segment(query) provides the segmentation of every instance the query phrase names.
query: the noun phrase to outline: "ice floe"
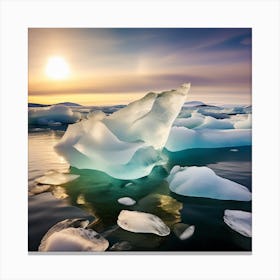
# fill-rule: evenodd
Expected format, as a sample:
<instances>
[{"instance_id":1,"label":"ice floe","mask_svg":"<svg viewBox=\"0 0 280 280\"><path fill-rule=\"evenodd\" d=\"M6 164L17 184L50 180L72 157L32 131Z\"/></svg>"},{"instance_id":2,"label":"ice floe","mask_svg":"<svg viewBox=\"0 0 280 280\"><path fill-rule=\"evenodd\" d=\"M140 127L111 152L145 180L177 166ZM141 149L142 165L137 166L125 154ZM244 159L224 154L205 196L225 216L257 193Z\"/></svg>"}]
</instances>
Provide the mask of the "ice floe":
<instances>
[{"instance_id":1,"label":"ice floe","mask_svg":"<svg viewBox=\"0 0 280 280\"><path fill-rule=\"evenodd\" d=\"M195 226L194 225L190 225L182 223L179 223L174 225L173 230L175 234L179 239L184 240L188 239L189 238L193 235L195 230Z\"/></svg>"},{"instance_id":2,"label":"ice floe","mask_svg":"<svg viewBox=\"0 0 280 280\"><path fill-rule=\"evenodd\" d=\"M239 210L225 210L223 220L224 218L224 221L230 228L244 236L248 237L252 237L252 213Z\"/></svg>"},{"instance_id":3,"label":"ice floe","mask_svg":"<svg viewBox=\"0 0 280 280\"><path fill-rule=\"evenodd\" d=\"M165 146L165 148L172 152L175 152L188 149L199 148L216 148L229 147L246 146L252 144L251 129L227 129L223 130L217 129L203 129L199 130L189 129L185 127L172 127L168 140Z\"/></svg>"},{"instance_id":4,"label":"ice floe","mask_svg":"<svg viewBox=\"0 0 280 280\"><path fill-rule=\"evenodd\" d=\"M135 204L136 202L135 200L129 197L121 197L123 198L119 198L118 201L119 203L127 206L131 206Z\"/></svg>"},{"instance_id":5,"label":"ice floe","mask_svg":"<svg viewBox=\"0 0 280 280\"><path fill-rule=\"evenodd\" d=\"M122 229L133 232L138 233L153 233L160 236L164 236L169 235L170 231L169 227L158 217L152 214L147 213L143 212L135 211L122 210L119 215L118 218L117 223Z\"/></svg>"},{"instance_id":6,"label":"ice floe","mask_svg":"<svg viewBox=\"0 0 280 280\"><path fill-rule=\"evenodd\" d=\"M80 219L69 219L58 223L55 225L47 232L43 238L39 247L39 251L43 252L54 251L105 251L109 246L109 242L104 238L96 232L90 229L85 228L88 224L88 222Z\"/></svg>"},{"instance_id":7,"label":"ice floe","mask_svg":"<svg viewBox=\"0 0 280 280\"><path fill-rule=\"evenodd\" d=\"M72 109L66 106L60 105L52 105L54 106L43 107L39 107L29 108L28 112L28 116L29 124L48 125L54 126L57 125L61 125L61 123L67 123L65 124L74 123L77 121L81 118L81 114L78 112L73 112Z\"/></svg>"},{"instance_id":8,"label":"ice floe","mask_svg":"<svg viewBox=\"0 0 280 280\"><path fill-rule=\"evenodd\" d=\"M49 185L59 185L67 183L76 179L81 175L68 174L66 173L61 173L57 171L53 170L51 170L47 172L46 171L45 175L34 180L37 182L37 183Z\"/></svg>"},{"instance_id":9,"label":"ice floe","mask_svg":"<svg viewBox=\"0 0 280 280\"><path fill-rule=\"evenodd\" d=\"M93 169L105 172L113 177L121 179L137 179L149 175L154 166L165 164L167 160L161 151L166 142L173 122L179 113L189 90L191 84L184 84L176 90L159 93L149 93L141 99L133 102L108 116L101 113L95 114L77 123L68 126L67 130L59 143L55 147L56 151L68 161L70 165L82 169Z\"/></svg>"},{"instance_id":10,"label":"ice floe","mask_svg":"<svg viewBox=\"0 0 280 280\"><path fill-rule=\"evenodd\" d=\"M252 197L251 192L244 186L237 183L221 177L216 175L214 171L207 167L199 167L195 166L187 167L174 166L171 171L169 176L167 178L169 185L170 190L180 195L196 197L208 198L224 200L250 201Z\"/></svg>"}]
</instances>

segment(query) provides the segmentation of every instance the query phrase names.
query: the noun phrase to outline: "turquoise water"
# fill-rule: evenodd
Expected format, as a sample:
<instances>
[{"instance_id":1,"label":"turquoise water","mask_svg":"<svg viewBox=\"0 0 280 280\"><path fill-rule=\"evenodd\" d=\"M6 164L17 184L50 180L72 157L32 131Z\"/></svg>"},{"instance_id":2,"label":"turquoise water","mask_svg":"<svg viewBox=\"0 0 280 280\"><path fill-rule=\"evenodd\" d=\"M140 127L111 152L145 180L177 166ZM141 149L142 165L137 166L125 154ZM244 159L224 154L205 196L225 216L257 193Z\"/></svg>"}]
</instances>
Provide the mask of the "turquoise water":
<instances>
[{"instance_id":1,"label":"turquoise water","mask_svg":"<svg viewBox=\"0 0 280 280\"><path fill-rule=\"evenodd\" d=\"M43 236L51 226L61 220L72 217L88 217L91 222L90 227L101 233L105 234L111 246L116 242L125 241L129 242L133 251L251 251L251 239L243 236L231 230L223 221L224 209L237 209L251 212L251 202L222 201L210 199L183 197L170 192L165 178L172 167L177 164L184 166L207 166L214 170L218 175L239 183L251 190L251 147L236 147L237 151L231 151L232 148L206 149L196 149L173 153L165 152L169 159L168 164L162 167L156 167L150 175L140 179L127 181L115 179L99 171L87 170L79 170L75 168L70 168L71 173L80 175L79 179L55 188L51 192L35 195L29 195L29 251L36 251ZM35 179L49 170L67 171L70 166L54 152L53 147L63 135L64 131L45 129L29 132L29 190L33 187ZM180 222L195 225L195 231L192 237L184 241L177 238L173 232L167 237L161 237L151 234L143 234L128 232L116 226L117 216L122 209L136 210L151 213L157 215L172 229L174 224ZM118 203L117 198L129 196L138 202L133 206L125 206Z\"/></svg>"}]
</instances>

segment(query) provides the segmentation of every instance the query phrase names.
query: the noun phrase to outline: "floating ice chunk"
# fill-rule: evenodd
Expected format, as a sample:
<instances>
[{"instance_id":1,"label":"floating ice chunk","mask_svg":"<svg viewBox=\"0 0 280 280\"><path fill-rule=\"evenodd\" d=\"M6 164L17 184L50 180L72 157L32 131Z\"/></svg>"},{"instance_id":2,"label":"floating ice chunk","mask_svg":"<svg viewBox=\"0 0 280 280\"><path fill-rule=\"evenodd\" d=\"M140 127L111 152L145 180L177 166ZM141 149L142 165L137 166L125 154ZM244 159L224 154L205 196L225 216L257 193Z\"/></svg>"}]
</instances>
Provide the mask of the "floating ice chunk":
<instances>
[{"instance_id":1,"label":"floating ice chunk","mask_svg":"<svg viewBox=\"0 0 280 280\"><path fill-rule=\"evenodd\" d=\"M230 149L231 152L238 152L240 150L236 149Z\"/></svg>"},{"instance_id":2,"label":"floating ice chunk","mask_svg":"<svg viewBox=\"0 0 280 280\"><path fill-rule=\"evenodd\" d=\"M67 130L59 143L55 147L56 151L68 161L70 165L82 169L92 169L105 172L113 177L121 179L137 179L149 175L154 166L165 164L167 160L161 151L165 144L169 134L171 126L178 114L185 100L191 84L185 84L175 90L159 93L150 93L141 99L132 103L108 116L100 113L89 116L89 118L68 126Z\"/></svg>"},{"instance_id":3,"label":"floating ice chunk","mask_svg":"<svg viewBox=\"0 0 280 280\"><path fill-rule=\"evenodd\" d=\"M224 221L230 228L244 236L248 237L252 237L252 213L239 210L225 210L224 215Z\"/></svg>"},{"instance_id":4,"label":"floating ice chunk","mask_svg":"<svg viewBox=\"0 0 280 280\"><path fill-rule=\"evenodd\" d=\"M54 170L50 170L52 171L48 171L44 176L40 177L35 180L37 183L49 185L59 185L67 183L76 179L81 175L68 174L64 173L60 173Z\"/></svg>"},{"instance_id":5,"label":"floating ice chunk","mask_svg":"<svg viewBox=\"0 0 280 280\"><path fill-rule=\"evenodd\" d=\"M136 202L135 200L129 197L121 197L123 198L119 198L118 201L119 203L124 205L131 206L135 204Z\"/></svg>"},{"instance_id":6,"label":"floating ice chunk","mask_svg":"<svg viewBox=\"0 0 280 280\"><path fill-rule=\"evenodd\" d=\"M74 123L80 119L82 115L78 112L73 112L69 107L61 105L52 105L54 106L43 107L33 108L29 108L28 112L29 124L50 125L52 125L60 123Z\"/></svg>"},{"instance_id":7,"label":"floating ice chunk","mask_svg":"<svg viewBox=\"0 0 280 280\"><path fill-rule=\"evenodd\" d=\"M90 229L85 229L89 222L88 220L80 219L68 219L54 225L44 236L39 247L39 251L44 251L42 252L51 251L104 251L109 247L109 243L106 239L101 236L96 232Z\"/></svg>"},{"instance_id":8,"label":"floating ice chunk","mask_svg":"<svg viewBox=\"0 0 280 280\"><path fill-rule=\"evenodd\" d=\"M206 116L203 122L204 123L199 126L195 128L198 129L233 129L234 127L232 123L227 119L217 119L213 117L209 116Z\"/></svg>"},{"instance_id":9,"label":"floating ice chunk","mask_svg":"<svg viewBox=\"0 0 280 280\"><path fill-rule=\"evenodd\" d=\"M252 116L250 113L247 118L248 119L237 121L234 125L234 127L237 129L248 129L252 128Z\"/></svg>"},{"instance_id":10,"label":"floating ice chunk","mask_svg":"<svg viewBox=\"0 0 280 280\"><path fill-rule=\"evenodd\" d=\"M169 235L170 231L169 227L165 225L163 221L158 217L152 214L142 212L134 211L122 210L119 215L118 218L117 222L120 227L125 230L137 233L153 233L160 236L164 236Z\"/></svg>"},{"instance_id":11,"label":"floating ice chunk","mask_svg":"<svg viewBox=\"0 0 280 280\"><path fill-rule=\"evenodd\" d=\"M216 199L225 200L250 201L252 196L250 191L244 186L237 183L221 177L216 175L214 171L207 167L198 167L194 166L190 167L180 167L180 169L175 166L171 171L169 176L167 178L169 185L170 190L180 195L196 197L200 197ZM175 167L175 171L173 170Z\"/></svg>"},{"instance_id":12,"label":"floating ice chunk","mask_svg":"<svg viewBox=\"0 0 280 280\"><path fill-rule=\"evenodd\" d=\"M40 244L39 251L45 251L43 252L50 251L105 251L109 246L109 242L98 234L98 233L90 229L76 228L68 228L62 230L58 232L53 233L50 237Z\"/></svg>"},{"instance_id":13,"label":"floating ice chunk","mask_svg":"<svg viewBox=\"0 0 280 280\"><path fill-rule=\"evenodd\" d=\"M198 130L190 129L183 127L172 127L168 140L165 146L165 148L172 152L196 148L210 148L233 147L251 145L252 141L251 134L251 129L233 129L221 130L217 129L213 130L206 129Z\"/></svg>"},{"instance_id":14,"label":"floating ice chunk","mask_svg":"<svg viewBox=\"0 0 280 280\"><path fill-rule=\"evenodd\" d=\"M195 226L193 225L191 225L180 223L174 225L173 230L175 234L179 239L184 240L185 240L191 237L193 234L195 230Z\"/></svg>"}]
</instances>

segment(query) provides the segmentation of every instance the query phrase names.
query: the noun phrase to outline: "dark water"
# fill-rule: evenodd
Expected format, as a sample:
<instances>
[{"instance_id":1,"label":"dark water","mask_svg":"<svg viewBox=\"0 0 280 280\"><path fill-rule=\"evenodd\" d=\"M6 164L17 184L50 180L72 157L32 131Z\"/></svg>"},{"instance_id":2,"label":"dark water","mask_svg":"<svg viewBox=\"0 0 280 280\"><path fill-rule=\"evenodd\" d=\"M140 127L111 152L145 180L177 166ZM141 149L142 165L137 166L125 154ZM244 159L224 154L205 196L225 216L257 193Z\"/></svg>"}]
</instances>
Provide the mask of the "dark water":
<instances>
[{"instance_id":1,"label":"dark water","mask_svg":"<svg viewBox=\"0 0 280 280\"><path fill-rule=\"evenodd\" d=\"M170 192L167 183L164 179L172 167L177 164L184 166L207 166L214 170L218 175L239 183L251 190L251 147L236 147L237 151L229 151L234 148L206 149L196 149L175 153L164 152L168 155L169 159L167 166L154 168L152 173L148 176L140 179L127 181L115 179L99 171L71 169L71 173L80 175L79 179L58 187L64 198L63 200L55 198L50 192L37 195L29 196L29 251L36 251L43 236L52 225L63 219L77 217L87 217L92 222L89 226L97 231L105 234L111 246L116 242L127 241L131 244L134 251L251 251L251 239L243 236L231 230L223 221L224 209L237 209L251 212L251 202L224 201L208 199L184 197ZM161 237L151 234L132 233L116 227L117 216L122 209L136 210L151 213L158 216L172 229L174 224L180 222L195 225L195 231L192 237L184 241L177 238L173 232L168 237ZM53 151L53 147L64 133L60 131L47 130L49 131L29 132L29 188L33 186L34 179L42 175L48 170L53 169L63 171L70 166ZM117 198L129 196L138 202L133 206L125 206L118 203Z\"/></svg>"}]
</instances>

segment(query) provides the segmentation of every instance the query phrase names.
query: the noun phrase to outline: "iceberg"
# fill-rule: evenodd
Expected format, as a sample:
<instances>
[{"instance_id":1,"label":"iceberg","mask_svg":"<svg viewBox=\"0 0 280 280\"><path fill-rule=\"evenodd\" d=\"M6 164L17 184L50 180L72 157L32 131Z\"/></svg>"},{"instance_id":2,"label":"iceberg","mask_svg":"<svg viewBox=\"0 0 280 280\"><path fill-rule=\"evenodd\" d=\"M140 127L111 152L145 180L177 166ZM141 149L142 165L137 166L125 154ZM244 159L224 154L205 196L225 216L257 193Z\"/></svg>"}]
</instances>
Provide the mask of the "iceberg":
<instances>
[{"instance_id":1,"label":"iceberg","mask_svg":"<svg viewBox=\"0 0 280 280\"><path fill-rule=\"evenodd\" d=\"M252 196L250 191L244 186L235 182L229 180L216 175L214 171L207 167L199 167L195 166L187 167L181 167L177 165L172 168L167 179L171 191L177 194L185 196L208 198L223 200L251 201Z\"/></svg>"},{"instance_id":2,"label":"iceberg","mask_svg":"<svg viewBox=\"0 0 280 280\"><path fill-rule=\"evenodd\" d=\"M252 213L239 210L225 210L223 220L224 218L224 221L230 228L244 236L248 237L252 237Z\"/></svg>"},{"instance_id":3,"label":"iceberg","mask_svg":"<svg viewBox=\"0 0 280 280\"><path fill-rule=\"evenodd\" d=\"M68 124L77 122L81 117L81 114L78 112L73 112L72 109L66 106L62 105L51 105L53 106L43 107L33 107L28 109L28 118L29 124L46 125L50 125L54 126L60 124L58 123Z\"/></svg>"},{"instance_id":4,"label":"iceberg","mask_svg":"<svg viewBox=\"0 0 280 280\"><path fill-rule=\"evenodd\" d=\"M168 138L173 123L180 111L184 103L191 84L184 84L177 89L160 93L149 93L139 100L133 102L108 116L103 113L90 114L88 118L68 126L66 131L59 143L55 146L55 150L68 161L71 166L81 169L90 169L102 171L115 178L122 179L136 179L149 175L151 171L155 166L165 164L167 161L166 157L162 152Z\"/></svg>"},{"instance_id":5,"label":"iceberg","mask_svg":"<svg viewBox=\"0 0 280 280\"><path fill-rule=\"evenodd\" d=\"M166 149L172 152L175 152L188 149L199 148L216 148L229 147L246 146L252 144L251 129L213 129L215 130L207 129L203 129L199 130L189 129L185 127L172 127L170 133L169 137L165 146Z\"/></svg>"},{"instance_id":6,"label":"iceberg","mask_svg":"<svg viewBox=\"0 0 280 280\"><path fill-rule=\"evenodd\" d=\"M170 234L170 230L168 226L158 217L155 215L148 213L143 212L135 211L122 210L119 215L118 218L117 223L122 229L136 233L152 233L161 236L166 236Z\"/></svg>"}]
</instances>

